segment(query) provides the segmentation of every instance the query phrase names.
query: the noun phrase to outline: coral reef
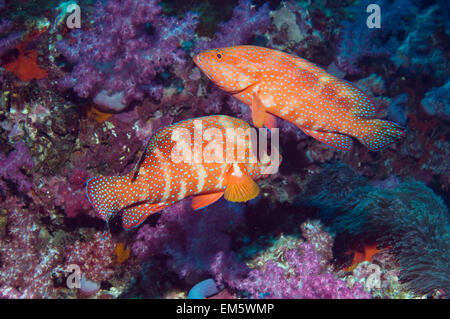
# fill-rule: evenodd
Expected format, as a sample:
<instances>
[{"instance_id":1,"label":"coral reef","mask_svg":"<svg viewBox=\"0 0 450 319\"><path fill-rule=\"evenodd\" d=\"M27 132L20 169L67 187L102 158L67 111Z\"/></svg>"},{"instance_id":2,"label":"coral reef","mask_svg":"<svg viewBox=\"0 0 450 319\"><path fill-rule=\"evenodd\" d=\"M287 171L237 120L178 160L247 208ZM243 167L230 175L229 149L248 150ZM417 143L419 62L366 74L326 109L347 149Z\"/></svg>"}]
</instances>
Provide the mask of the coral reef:
<instances>
[{"instance_id":1,"label":"coral reef","mask_svg":"<svg viewBox=\"0 0 450 319\"><path fill-rule=\"evenodd\" d=\"M214 275L218 282L228 281L246 271L246 266L239 262L231 248L231 239L228 233L239 227L243 222L243 210L239 205L231 204L216 203L204 209L197 214L193 214L190 208L189 200L184 200L164 210L155 228L145 225L139 229L136 239L131 248L133 253L142 260L156 254L165 255L168 259L167 264L170 269L182 278L188 277L196 278L208 275Z\"/></svg>"},{"instance_id":2,"label":"coral reef","mask_svg":"<svg viewBox=\"0 0 450 319\"><path fill-rule=\"evenodd\" d=\"M438 88L434 88L427 92L424 99L422 100L421 104L426 113L432 116L437 116L440 118L450 121L450 104L448 98L450 91L450 82L447 82L446 84Z\"/></svg>"},{"instance_id":3,"label":"coral reef","mask_svg":"<svg viewBox=\"0 0 450 319\"><path fill-rule=\"evenodd\" d=\"M141 1L130 0L124 1L111 0L106 3L99 1L96 5L94 24L94 29L84 31L79 29L71 32L70 39L61 41L56 44L58 50L67 58L68 62L74 64L73 71L60 81L60 86L64 88L73 88L81 97L93 97L95 102L112 111L121 111L133 100L142 101L145 92L156 99L160 99L162 95L162 86L156 82L157 75L168 74L184 67L186 60L186 55L183 49L184 43L192 40L196 23L196 18L194 14L187 13L183 20L161 15L161 8L155 0Z\"/></svg>"},{"instance_id":4,"label":"coral reef","mask_svg":"<svg viewBox=\"0 0 450 319\"><path fill-rule=\"evenodd\" d=\"M19 43L22 34L14 32L10 33L8 32L11 28L11 22L8 20L3 19L1 20L0 21L0 34L4 34L7 33L7 35L1 38L0 39L0 58L5 55L8 51L12 49Z\"/></svg>"},{"instance_id":5,"label":"coral reef","mask_svg":"<svg viewBox=\"0 0 450 319\"><path fill-rule=\"evenodd\" d=\"M413 75L418 75L422 76L426 74L432 75L436 79L441 81L448 78L449 69L445 62L444 53L438 48L434 44L436 40L434 36L439 31L437 26L442 24L439 20L445 18L440 14L440 10L445 10L445 4L441 2L424 9L417 15L412 23L421 27L412 29L396 51L396 54L393 60L397 67L407 67L409 71ZM437 67L440 65L444 67Z\"/></svg>"},{"instance_id":6,"label":"coral reef","mask_svg":"<svg viewBox=\"0 0 450 319\"><path fill-rule=\"evenodd\" d=\"M406 18L415 14L416 7L411 4L409 0L396 0L391 3L386 0L380 1L376 4L382 9L382 27L369 29L366 23L367 17L366 8L371 4L370 0L358 1L357 6L351 7L351 12L353 16L353 21L346 20L342 22L341 37L338 47L338 53L335 58L335 62L340 69L350 74L355 74L362 73L359 64L364 57L384 57L388 58L395 53L396 48L399 46L399 41L400 31L405 29Z\"/></svg>"},{"instance_id":7,"label":"coral reef","mask_svg":"<svg viewBox=\"0 0 450 319\"><path fill-rule=\"evenodd\" d=\"M339 299L358 298L370 298L370 294L364 291L362 286L358 283L350 287L342 280L335 277L332 273L327 271L332 254L330 255L333 240L328 234L324 234L320 224L308 222L301 226L308 241L302 243L298 243L295 248L282 247L267 256L261 256L257 257L264 260L262 269L255 268L249 273L247 278L235 285L237 289L245 291L253 298L335 298Z\"/></svg>"},{"instance_id":8,"label":"coral reef","mask_svg":"<svg viewBox=\"0 0 450 319\"><path fill-rule=\"evenodd\" d=\"M322 208L322 214L329 224L330 229L335 233L342 234L364 241L375 240L381 245L385 247L389 246L398 261L400 268L400 280L404 281L414 291L419 294L427 294L432 293L436 290L442 290L444 295L448 294L450 282L449 270L447 266L450 261L448 251L450 244L450 224L448 211L442 200L429 188L421 182L407 180L393 187L383 188L376 188L369 185L348 168L344 170L341 166L328 168L315 178L314 185L320 180L327 179L332 185L318 182L323 186L319 191L312 188L299 195L300 202L305 202ZM338 189L345 186L342 190Z\"/></svg>"},{"instance_id":9,"label":"coral reef","mask_svg":"<svg viewBox=\"0 0 450 319\"><path fill-rule=\"evenodd\" d=\"M229 21L219 24L218 30L213 39L201 39L196 43L195 52L205 51L203 50L236 45L246 43L250 37L254 37L265 32L271 22L268 5L264 4L258 9L254 9L250 0L241 0L238 5L234 8L232 17Z\"/></svg>"},{"instance_id":10,"label":"coral reef","mask_svg":"<svg viewBox=\"0 0 450 319\"><path fill-rule=\"evenodd\" d=\"M88 241L83 242L78 240L66 248L69 252L65 257L65 265L75 264L80 266L87 279L98 283L111 279L114 273L113 266L113 258L115 246L110 235L105 236L102 232L97 232L93 237L93 238Z\"/></svg>"},{"instance_id":11,"label":"coral reef","mask_svg":"<svg viewBox=\"0 0 450 319\"><path fill-rule=\"evenodd\" d=\"M449 94L448 68L450 33L446 1L380 0L381 29L366 27L368 1L259 1L243 0L228 2L162 0L78 0L82 13L81 29L70 29L66 23L75 1L0 1L0 202L0 298L203 298L222 290L212 298L450 298L448 197L450 189ZM282 164L278 173L258 182L261 196L243 205L221 200L200 211L192 211L189 198L153 215L137 230L125 232L114 218L106 225L96 216L85 194L85 182L94 176L123 175L133 170L153 132L175 122L208 114L227 114L251 122L251 109L204 77L190 57L203 50L241 44L260 45L300 56L361 88L376 106L376 116L407 127L406 139L380 152L371 152L356 142L351 153L337 151L307 136L295 126L278 118ZM79 288L68 287L69 265L80 266Z\"/></svg>"},{"instance_id":12,"label":"coral reef","mask_svg":"<svg viewBox=\"0 0 450 319\"><path fill-rule=\"evenodd\" d=\"M32 182L30 181L30 177L26 176L21 170L22 168L26 170L30 170L34 167L33 159L30 154L28 149L24 142L19 142L15 145L15 149L7 155L0 153L0 160L2 163L0 170L0 176L3 180L0 180L0 189L7 189L6 182L9 182L14 184L20 192L25 192L29 191L32 187Z\"/></svg>"},{"instance_id":13,"label":"coral reef","mask_svg":"<svg viewBox=\"0 0 450 319\"><path fill-rule=\"evenodd\" d=\"M47 245L42 235L42 227L39 223L37 217L32 212L21 200L11 196L7 201L2 203L2 211L6 209L6 215L7 221L6 232L9 236L3 237L0 243L0 256L1 260L0 279L0 297L13 299L20 298L54 298L58 296L57 290L54 286L53 282L55 275L63 269L58 269L59 262L61 262L62 252Z\"/></svg>"}]
</instances>

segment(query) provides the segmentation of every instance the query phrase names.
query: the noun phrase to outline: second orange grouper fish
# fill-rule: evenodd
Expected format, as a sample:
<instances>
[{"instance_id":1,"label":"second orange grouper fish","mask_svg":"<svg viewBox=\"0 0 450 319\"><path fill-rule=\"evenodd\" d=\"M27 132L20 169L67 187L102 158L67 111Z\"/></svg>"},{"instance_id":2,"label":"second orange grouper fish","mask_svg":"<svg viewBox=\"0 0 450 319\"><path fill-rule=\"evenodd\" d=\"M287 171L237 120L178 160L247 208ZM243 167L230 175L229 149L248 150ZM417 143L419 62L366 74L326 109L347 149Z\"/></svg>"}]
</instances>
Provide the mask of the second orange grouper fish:
<instances>
[{"instance_id":1,"label":"second orange grouper fish","mask_svg":"<svg viewBox=\"0 0 450 319\"><path fill-rule=\"evenodd\" d=\"M242 120L228 116L218 115L186 120L161 129L153 135L135 171L123 176L96 177L88 181L86 186L88 199L95 209L98 216L107 221L116 214L121 212L124 229L130 229L139 225L152 213L156 212L182 199L193 195L192 208L198 209L213 203L224 195L228 201L247 201L257 196L259 192L258 185L253 181L262 177L267 166L262 164L259 160L242 162L242 159L248 159L252 146L250 141L244 144L242 148L237 147L237 138L229 145L234 145L234 161L226 160L225 151L230 150L223 146L229 133L228 129L249 129L250 125ZM214 151L223 149L223 161L218 157L212 157L217 162L209 162L204 158L195 162L196 147L205 156L207 149L211 150L212 139L205 136L200 141L195 131L199 122L206 136L208 129L213 129L213 134L223 135L222 145L213 145ZM185 141L185 150L191 150L192 154L191 159L182 161L173 157L173 152L176 147L182 154L180 141ZM245 153L244 157L238 157L238 152ZM180 136L189 137L186 139L180 138Z\"/></svg>"},{"instance_id":2,"label":"second orange grouper fish","mask_svg":"<svg viewBox=\"0 0 450 319\"><path fill-rule=\"evenodd\" d=\"M382 150L405 135L405 129L389 121L375 119L375 107L372 101L359 89L347 81L335 77L307 60L282 52L266 48L253 46L236 46L205 51L194 57L195 64L217 85L251 107L253 123L257 128L265 125L270 128L276 124L273 114L294 124L307 134L324 143L340 150L348 151L352 148L353 136L372 151Z\"/></svg>"}]
</instances>

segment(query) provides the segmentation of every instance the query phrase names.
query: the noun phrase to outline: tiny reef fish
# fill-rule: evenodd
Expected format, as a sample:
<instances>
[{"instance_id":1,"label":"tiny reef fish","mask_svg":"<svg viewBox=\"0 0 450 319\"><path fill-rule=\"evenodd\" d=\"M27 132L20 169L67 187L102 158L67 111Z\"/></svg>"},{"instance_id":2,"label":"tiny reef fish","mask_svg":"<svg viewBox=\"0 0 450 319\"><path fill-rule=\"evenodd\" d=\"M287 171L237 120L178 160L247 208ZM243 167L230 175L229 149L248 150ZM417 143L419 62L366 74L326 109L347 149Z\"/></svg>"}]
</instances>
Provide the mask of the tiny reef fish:
<instances>
[{"instance_id":1,"label":"tiny reef fish","mask_svg":"<svg viewBox=\"0 0 450 319\"><path fill-rule=\"evenodd\" d=\"M335 77L316 65L302 58L279 51L262 47L242 45L204 51L193 58L196 65L218 86L251 108L253 124L257 127L265 126L269 128L277 126L274 115L293 123L308 135L334 148L345 151L351 150L354 138L373 151L381 150L405 136L405 129L392 122L375 118L375 107L372 101L358 88L349 82Z\"/></svg>"},{"instance_id":2,"label":"tiny reef fish","mask_svg":"<svg viewBox=\"0 0 450 319\"><path fill-rule=\"evenodd\" d=\"M245 130L251 128L248 123L240 119L222 115L215 115L185 120L158 130L151 138L140 160L133 171L123 176L116 176L96 177L89 180L86 185L87 196L94 208L98 217L107 221L118 213L122 213L122 224L125 229L131 229L141 224L149 215L189 196L193 196L192 205L193 210L207 206L224 196L226 200L238 202L248 201L259 195L259 188L255 181L264 176L266 164L262 164L256 156L254 161L242 161L238 154L245 154L245 159L250 159L250 153L252 149L252 142L246 138L242 148L237 147L238 138L234 137L229 145L233 145L234 161L217 159L226 159L226 151L231 150L224 147L229 128ZM216 152L215 162L203 160L195 162L193 157L186 161L173 160L172 152L177 148L181 155L180 141L185 141L184 145L195 157L196 148L205 155L208 151ZM218 148L211 138L198 138L195 131L197 123L201 123L202 129L205 133L210 129L216 130L214 134L222 135L224 139L215 139L223 147Z\"/></svg>"}]
</instances>

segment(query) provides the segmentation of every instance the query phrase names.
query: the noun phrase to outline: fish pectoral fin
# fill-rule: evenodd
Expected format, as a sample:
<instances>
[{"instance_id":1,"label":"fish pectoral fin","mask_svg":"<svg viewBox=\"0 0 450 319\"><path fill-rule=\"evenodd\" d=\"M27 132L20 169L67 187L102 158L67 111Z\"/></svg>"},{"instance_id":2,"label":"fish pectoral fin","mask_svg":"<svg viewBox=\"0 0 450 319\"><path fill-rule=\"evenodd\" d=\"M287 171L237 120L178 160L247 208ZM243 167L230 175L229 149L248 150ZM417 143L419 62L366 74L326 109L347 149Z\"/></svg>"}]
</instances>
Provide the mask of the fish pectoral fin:
<instances>
[{"instance_id":1,"label":"fish pectoral fin","mask_svg":"<svg viewBox=\"0 0 450 319\"><path fill-rule=\"evenodd\" d=\"M212 193L197 195L192 198L191 206L193 210L198 210L212 204L213 203L217 201L223 196L224 192L218 192L216 193Z\"/></svg>"},{"instance_id":2,"label":"fish pectoral fin","mask_svg":"<svg viewBox=\"0 0 450 319\"><path fill-rule=\"evenodd\" d=\"M349 151L352 149L353 141L351 137L337 133L329 132L322 132L308 129L300 128L308 135L329 146L342 151Z\"/></svg>"},{"instance_id":3,"label":"fish pectoral fin","mask_svg":"<svg viewBox=\"0 0 450 319\"><path fill-rule=\"evenodd\" d=\"M265 107L260 97L259 97L257 92L253 91L252 94L252 106L251 104L252 117L253 125L258 128L260 128L264 126L266 119L266 114Z\"/></svg>"},{"instance_id":4,"label":"fish pectoral fin","mask_svg":"<svg viewBox=\"0 0 450 319\"><path fill-rule=\"evenodd\" d=\"M267 112L266 112L264 124L265 127L271 131L272 131L273 128L277 128L277 122L276 117L271 114Z\"/></svg>"},{"instance_id":5,"label":"fish pectoral fin","mask_svg":"<svg viewBox=\"0 0 450 319\"><path fill-rule=\"evenodd\" d=\"M227 186L224 193L224 198L229 201L234 202L244 202L252 199L259 195L259 188L257 184L253 180L250 176L243 174L236 174L236 175L229 173Z\"/></svg>"},{"instance_id":6,"label":"fish pectoral fin","mask_svg":"<svg viewBox=\"0 0 450 319\"><path fill-rule=\"evenodd\" d=\"M124 210L122 216L122 224L124 229L129 230L138 226L151 214L156 212L164 208L168 204L164 202L165 203L161 203L153 204L145 203L138 205L129 207Z\"/></svg>"}]
</instances>

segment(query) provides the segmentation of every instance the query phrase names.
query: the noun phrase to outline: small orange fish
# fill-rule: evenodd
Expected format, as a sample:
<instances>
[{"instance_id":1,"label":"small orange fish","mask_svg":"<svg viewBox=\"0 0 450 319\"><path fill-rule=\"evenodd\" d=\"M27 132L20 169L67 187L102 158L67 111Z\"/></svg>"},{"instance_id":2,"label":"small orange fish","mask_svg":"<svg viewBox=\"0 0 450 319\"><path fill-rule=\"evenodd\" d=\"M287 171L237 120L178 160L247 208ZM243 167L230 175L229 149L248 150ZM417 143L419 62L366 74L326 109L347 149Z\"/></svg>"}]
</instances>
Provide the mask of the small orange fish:
<instances>
[{"instance_id":1,"label":"small orange fish","mask_svg":"<svg viewBox=\"0 0 450 319\"><path fill-rule=\"evenodd\" d=\"M88 181L86 187L89 200L99 217L106 221L121 211L124 229L130 229L142 223L149 215L189 196L193 196L192 207L197 210L216 201L224 195L226 200L239 202L251 200L259 194L259 188L254 181L265 175L268 162L264 165L254 156L254 162L250 160L254 150L251 140L246 137L240 148L238 144L239 137L231 136L229 129L244 130L250 129L250 125L243 120L221 115L216 115L186 120L161 129L153 135L138 165L134 171L124 176L97 177ZM198 133L199 122L205 137ZM233 156L228 158L231 149Z\"/></svg>"},{"instance_id":2,"label":"small orange fish","mask_svg":"<svg viewBox=\"0 0 450 319\"><path fill-rule=\"evenodd\" d=\"M195 64L217 85L251 107L253 124L257 127L266 126L270 129L276 125L274 115L293 123L308 135L332 147L346 151L351 150L353 142L351 136L357 139L372 151L382 150L405 135L405 129L394 123L385 120L375 119L375 107L372 101L359 89L347 81L335 77L321 68L306 60L293 55L266 48L253 46L235 46L205 51L193 57Z\"/></svg>"}]
</instances>

